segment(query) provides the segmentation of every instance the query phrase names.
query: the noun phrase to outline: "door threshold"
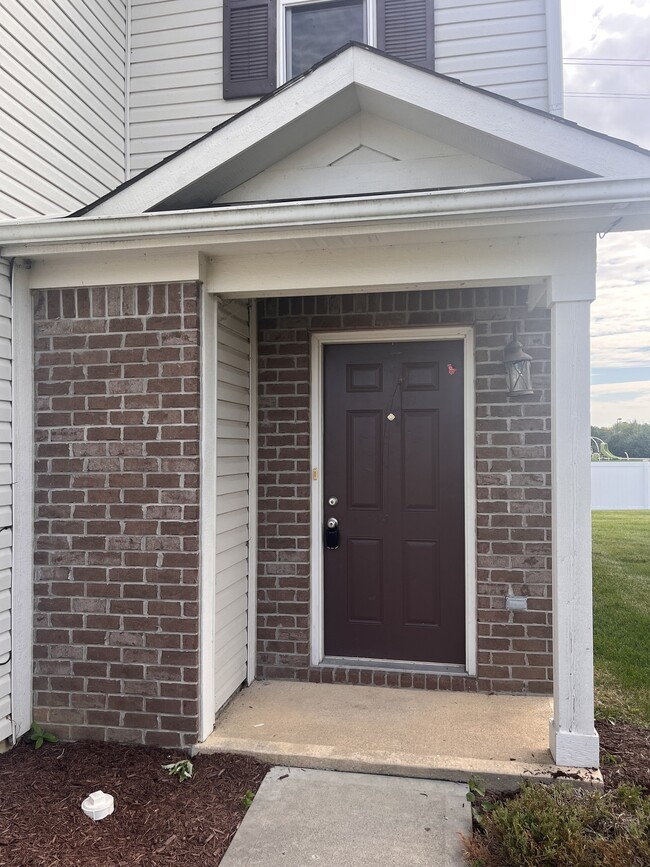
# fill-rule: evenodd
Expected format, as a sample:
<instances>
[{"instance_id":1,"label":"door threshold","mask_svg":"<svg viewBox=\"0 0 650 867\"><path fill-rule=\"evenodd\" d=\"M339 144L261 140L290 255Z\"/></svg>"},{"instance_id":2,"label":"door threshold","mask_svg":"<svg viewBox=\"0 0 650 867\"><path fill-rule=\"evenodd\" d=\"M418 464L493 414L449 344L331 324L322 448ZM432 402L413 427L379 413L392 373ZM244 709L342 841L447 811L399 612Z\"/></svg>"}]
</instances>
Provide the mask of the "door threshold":
<instances>
[{"instance_id":1,"label":"door threshold","mask_svg":"<svg viewBox=\"0 0 650 867\"><path fill-rule=\"evenodd\" d=\"M433 663L418 661L390 660L383 659L325 656L318 667L349 668L376 670L386 670L409 673L450 674L464 676L468 674L464 664Z\"/></svg>"}]
</instances>

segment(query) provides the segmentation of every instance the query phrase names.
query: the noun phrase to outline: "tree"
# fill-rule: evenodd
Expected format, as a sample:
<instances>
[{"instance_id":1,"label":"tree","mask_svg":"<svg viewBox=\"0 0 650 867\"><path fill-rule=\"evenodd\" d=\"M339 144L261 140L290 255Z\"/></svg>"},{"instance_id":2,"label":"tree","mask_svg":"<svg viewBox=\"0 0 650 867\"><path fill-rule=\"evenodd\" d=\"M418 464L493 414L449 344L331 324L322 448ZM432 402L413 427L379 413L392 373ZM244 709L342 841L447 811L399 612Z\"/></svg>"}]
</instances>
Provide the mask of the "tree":
<instances>
[{"instance_id":1,"label":"tree","mask_svg":"<svg viewBox=\"0 0 650 867\"><path fill-rule=\"evenodd\" d=\"M631 458L650 458L650 423L640 423L636 421L627 421L618 423L610 427L591 426L592 435L604 440L613 454L623 457L627 454Z\"/></svg>"}]
</instances>

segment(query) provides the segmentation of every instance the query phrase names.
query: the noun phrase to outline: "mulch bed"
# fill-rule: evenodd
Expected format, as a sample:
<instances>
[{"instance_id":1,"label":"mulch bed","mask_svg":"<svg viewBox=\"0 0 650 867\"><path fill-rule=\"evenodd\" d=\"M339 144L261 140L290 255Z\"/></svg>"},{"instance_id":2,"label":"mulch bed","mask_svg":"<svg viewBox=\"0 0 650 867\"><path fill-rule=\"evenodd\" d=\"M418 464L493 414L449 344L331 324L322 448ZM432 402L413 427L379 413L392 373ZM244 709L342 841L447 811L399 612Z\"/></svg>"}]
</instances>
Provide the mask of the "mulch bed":
<instances>
[{"instance_id":1,"label":"mulch bed","mask_svg":"<svg viewBox=\"0 0 650 867\"><path fill-rule=\"evenodd\" d=\"M605 721L596 721L596 728L600 736L601 756L601 767L606 791L624 783L643 787L650 798L650 729L622 723Z\"/></svg>"},{"instance_id":2,"label":"mulch bed","mask_svg":"<svg viewBox=\"0 0 650 867\"><path fill-rule=\"evenodd\" d=\"M249 757L221 754L196 756L193 779L181 783L160 767L188 756L145 747L95 743L49 744L37 751L24 743L0 757L0 864L4 867L188 867L214 867L220 861L246 812L242 800L248 790L256 792L269 767ZM115 813L96 823L82 813L81 803L89 793L100 789L115 796Z\"/></svg>"}]
</instances>

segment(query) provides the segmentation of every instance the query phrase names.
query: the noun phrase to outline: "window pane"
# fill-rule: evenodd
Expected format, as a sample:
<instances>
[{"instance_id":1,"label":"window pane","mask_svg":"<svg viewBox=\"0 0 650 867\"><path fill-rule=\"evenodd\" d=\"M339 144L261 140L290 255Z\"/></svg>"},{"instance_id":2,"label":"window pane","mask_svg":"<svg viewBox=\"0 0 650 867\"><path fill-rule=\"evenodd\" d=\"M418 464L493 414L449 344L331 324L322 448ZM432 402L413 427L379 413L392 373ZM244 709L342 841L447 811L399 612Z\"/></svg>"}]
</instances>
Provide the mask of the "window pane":
<instances>
[{"instance_id":1,"label":"window pane","mask_svg":"<svg viewBox=\"0 0 650 867\"><path fill-rule=\"evenodd\" d=\"M364 0L331 0L333 1L289 7L287 17L287 40L288 78L293 77L305 71L326 56L350 41L365 42L365 7Z\"/></svg>"}]
</instances>

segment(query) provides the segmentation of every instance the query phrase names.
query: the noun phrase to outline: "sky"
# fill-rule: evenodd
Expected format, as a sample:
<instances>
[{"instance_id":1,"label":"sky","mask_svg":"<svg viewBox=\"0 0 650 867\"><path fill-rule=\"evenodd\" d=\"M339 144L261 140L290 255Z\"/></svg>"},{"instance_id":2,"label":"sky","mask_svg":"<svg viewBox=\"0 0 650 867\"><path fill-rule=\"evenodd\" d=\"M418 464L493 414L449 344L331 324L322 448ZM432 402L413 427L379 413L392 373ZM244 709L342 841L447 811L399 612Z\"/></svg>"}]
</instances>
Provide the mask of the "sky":
<instances>
[{"instance_id":1,"label":"sky","mask_svg":"<svg viewBox=\"0 0 650 867\"><path fill-rule=\"evenodd\" d=\"M583 125L636 143L650 150L650 0L562 0L565 106L565 116ZM592 424L608 426L620 419L650 422L650 232L612 233L599 241L597 299L592 306Z\"/></svg>"}]
</instances>

